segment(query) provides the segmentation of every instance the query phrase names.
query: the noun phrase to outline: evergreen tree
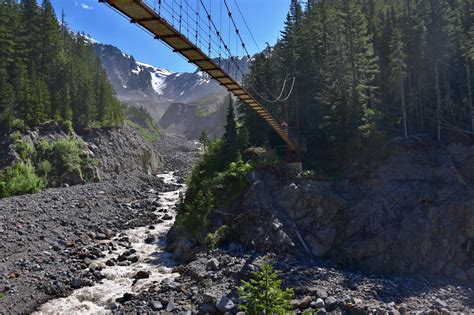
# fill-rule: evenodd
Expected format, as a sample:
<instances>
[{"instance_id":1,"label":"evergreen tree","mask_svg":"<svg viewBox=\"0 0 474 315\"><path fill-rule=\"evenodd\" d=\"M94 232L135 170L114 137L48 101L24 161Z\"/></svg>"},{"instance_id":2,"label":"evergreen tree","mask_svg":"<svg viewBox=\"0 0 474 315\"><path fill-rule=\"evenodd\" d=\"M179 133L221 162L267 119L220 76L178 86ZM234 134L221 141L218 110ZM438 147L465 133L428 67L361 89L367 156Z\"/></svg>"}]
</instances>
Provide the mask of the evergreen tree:
<instances>
[{"instance_id":1,"label":"evergreen tree","mask_svg":"<svg viewBox=\"0 0 474 315\"><path fill-rule=\"evenodd\" d=\"M105 71L100 64L91 45L82 34L71 33L67 29L63 15L60 24L57 20L50 0L43 0L39 7L35 0L21 0L19 4L14 0L5 0L0 2L0 70L0 130L5 131L18 122L33 126L49 121L73 121L76 128L108 126L120 126L124 119L124 108L116 98Z\"/></svg>"},{"instance_id":2,"label":"evergreen tree","mask_svg":"<svg viewBox=\"0 0 474 315\"><path fill-rule=\"evenodd\" d=\"M250 314L284 314L292 310L291 303L293 296L293 289L288 289L284 290L280 288L282 283L278 278L278 272L274 272L272 264L267 263L262 266L262 270L259 272L252 272L252 279L248 282L242 280L242 286L238 288L239 295L243 303L239 306L240 310L247 312Z\"/></svg>"},{"instance_id":3,"label":"evergreen tree","mask_svg":"<svg viewBox=\"0 0 474 315\"><path fill-rule=\"evenodd\" d=\"M406 56L404 50L404 45L402 35L400 29L396 28L394 31L390 45L391 50L390 61L390 81L392 86L396 89L394 92L399 100L400 100L402 117L404 132L404 136L406 140L408 138L406 105L405 92L406 62L405 62Z\"/></svg>"},{"instance_id":4,"label":"evergreen tree","mask_svg":"<svg viewBox=\"0 0 474 315\"><path fill-rule=\"evenodd\" d=\"M444 132L453 135L474 130L473 72L474 52L474 3L469 0L452 1L448 0L392 0L308 0L305 9L296 1L292 1L281 38L276 44L256 56L245 82L247 88L256 99L263 103L280 123L285 122L285 102L269 102L279 95L284 82L289 77L296 77L297 88L290 101L297 99L299 104L301 132L305 134L309 145L308 159L311 163L316 158L331 162L343 158L350 159L352 151L357 153L363 144L384 134L388 137L398 137L401 132L407 137L409 133L430 135L435 139L441 139ZM258 145L281 145L282 143L257 115L242 105L239 109L250 136L250 143Z\"/></svg>"},{"instance_id":5,"label":"evergreen tree","mask_svg":"<svg viewBox=\"0 0 474 315\"><path fill-rule=\"evenodd\" d=\"M229 100L227 112L225 129L223 137L224 144L223 149L224 150L223 154L225 162L228 163L238 160L239 156L239 146L237 132L237 124L235 116L235 111L233 103L234 103L232 98L233 97L229 96Z\"/></svg>"}]
</instances>

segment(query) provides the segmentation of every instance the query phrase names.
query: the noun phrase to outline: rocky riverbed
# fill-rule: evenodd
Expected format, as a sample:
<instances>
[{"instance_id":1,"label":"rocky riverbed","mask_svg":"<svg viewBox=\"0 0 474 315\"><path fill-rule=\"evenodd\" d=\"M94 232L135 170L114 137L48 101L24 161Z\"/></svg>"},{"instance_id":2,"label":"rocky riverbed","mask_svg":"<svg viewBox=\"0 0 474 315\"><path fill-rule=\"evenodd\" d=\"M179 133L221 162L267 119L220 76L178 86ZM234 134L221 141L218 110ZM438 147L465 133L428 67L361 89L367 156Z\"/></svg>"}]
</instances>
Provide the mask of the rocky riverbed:
<instances>
[{"instance_id":1,"label":"rocky riverbed","mask_svg":"<svg viewBox=\"0 0 474 315\"><path fill-rule=\"evenodd\" d=\"M468 285L461 285L452 281L420 276L379 277L366 275L356 271L331 267L327 263L310 259L278 256L253 252L245 252L242 247L231 243L227 249L198 254L194 262L176 267L173 271L180 274L171 284L167 283L158 284L141 293L130 296L130 300L117 306L115 310L117 314L136 312L146 313L161 310L166 310L168 301L173 297L173 310L180 313L185 312L215 314L229 312L236 313L239 300L235 287L240 285L242 279L248 280L250 273L258 270L264 261L275 262L275 268L282 272L283 286L293 288L295 292L295 298L292 303L295 313L313 312L319 314L339 314L343 313L352 314L443 314L456 313L471 314L474 310L474 289Z\"/></svg>"},{"instance_id":2,"label":"rocky riverbed","mask_svg":"<svg viewBox=\"0 0 474 315\"><path fill-rule=\"evenodd\" d=\"M129 148L126 140L133 138L138 141L127 154L141 156L140 146L147 147L131 130L95 135L87 145L92 146L103 143L102 150L106 166L104 180L100 182L52 189L37 194L0 199L0 293L0 314L28 313L35 310L46 301L71 294L75 290L85 287L90 287L106 278L106 274L102 273L103 259L112 253L117 253L131 246L132 240L128 239L120 233L138 227L149 227L154 224L166 226L171 224L173 217L171 206L163 210L163 201L159 197L169 192L175 192L182 187L177 181L182 182L180 175L176 173L176 180L168 181L156 176L156 172L167 173L179 167L182 172L191 166L191 162L197 152L192 143L180 142L180 137L175 140L164 139L157 144L157 152L162 148L164 152L177 152L180 146L186 147L185 151L176 158L173 154L165 157L160 171L150 172L148 165L142 165L143 159L127 160L124 154L119 152L121 147ZM174 148L164 148L170 144ZM129 165L134 171L127 170ZM125 166L121 172L120 165Z\"/></svg>"}]
</instances>

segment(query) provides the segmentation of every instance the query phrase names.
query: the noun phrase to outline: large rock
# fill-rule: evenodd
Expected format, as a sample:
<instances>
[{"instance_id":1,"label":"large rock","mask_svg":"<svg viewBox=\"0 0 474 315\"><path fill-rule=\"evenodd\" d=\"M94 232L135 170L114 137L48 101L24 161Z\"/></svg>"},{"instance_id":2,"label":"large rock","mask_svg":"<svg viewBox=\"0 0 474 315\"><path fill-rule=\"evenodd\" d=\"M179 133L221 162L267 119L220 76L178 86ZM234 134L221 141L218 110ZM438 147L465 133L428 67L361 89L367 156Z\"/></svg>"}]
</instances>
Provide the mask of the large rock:
<instances>
[{"instance_id":1,"label":"large rock","mask_svg":"<svg viewBox=\"0 0 474 315\"><path fill-rule=\"evenodd\" d=\"M224 297L219 298L217 303L216 306L218 310L224 313L231 311L235 308L235 304L234 303L231 299L226 296L222 296Z\"/></svg>"}]
</instances>

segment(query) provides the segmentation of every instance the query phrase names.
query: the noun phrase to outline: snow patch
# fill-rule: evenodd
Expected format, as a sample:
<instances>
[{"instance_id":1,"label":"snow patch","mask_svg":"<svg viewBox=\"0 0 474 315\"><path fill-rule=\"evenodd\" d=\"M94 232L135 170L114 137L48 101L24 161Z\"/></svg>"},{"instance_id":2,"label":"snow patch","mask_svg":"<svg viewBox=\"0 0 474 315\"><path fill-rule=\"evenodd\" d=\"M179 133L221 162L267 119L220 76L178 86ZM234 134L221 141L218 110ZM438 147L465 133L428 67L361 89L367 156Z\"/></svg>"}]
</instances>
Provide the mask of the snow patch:
<instances>
[{"instance_id":1,"label":"snow patch","mask_svg":"<svg viewBox=\"0 0 474 315\"><path fill-rule=\"evenodd\" d=\"M153 76L153 73L151 77L152 81L151 82L153 90L159 95L163 95L163 90L166 86L166 81L165 83L166 76L161 75L157 73L156 72Z\"/></svg>"}]
</instances>

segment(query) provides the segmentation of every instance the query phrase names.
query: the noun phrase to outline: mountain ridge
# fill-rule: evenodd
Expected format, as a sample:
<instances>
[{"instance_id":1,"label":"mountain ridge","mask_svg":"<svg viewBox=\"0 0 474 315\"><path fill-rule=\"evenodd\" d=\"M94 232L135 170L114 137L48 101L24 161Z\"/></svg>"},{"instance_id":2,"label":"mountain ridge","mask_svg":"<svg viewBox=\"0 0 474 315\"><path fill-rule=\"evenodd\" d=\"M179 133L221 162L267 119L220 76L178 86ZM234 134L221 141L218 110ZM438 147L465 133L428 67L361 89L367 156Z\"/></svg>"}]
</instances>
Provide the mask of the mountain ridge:
<instances>
[{"instance_id":1,"label":"mountain ridge","mask_svg":"<svg viewBox=\"0 0 474 315\"><path fill-rule=\"evenodd\" d=\"M227 95L227 91L208 75L198 69L193 72L175 72L159 67L138 61L131 55L125 53L115 46L108 44L104 44L91 40L92 45L108 74L112 85L121 101L129 105L145 108L158 122L172 103L186 104L191 105L198 103L202 105L204 99L207 106L214 108L218 107ZM248 72L251 59L243 56L234 60L221 60L223 67L227 67L231 73L235 68L234 63L238 63L239 67L244 73Z\"/></svg>"}]
</instances>

